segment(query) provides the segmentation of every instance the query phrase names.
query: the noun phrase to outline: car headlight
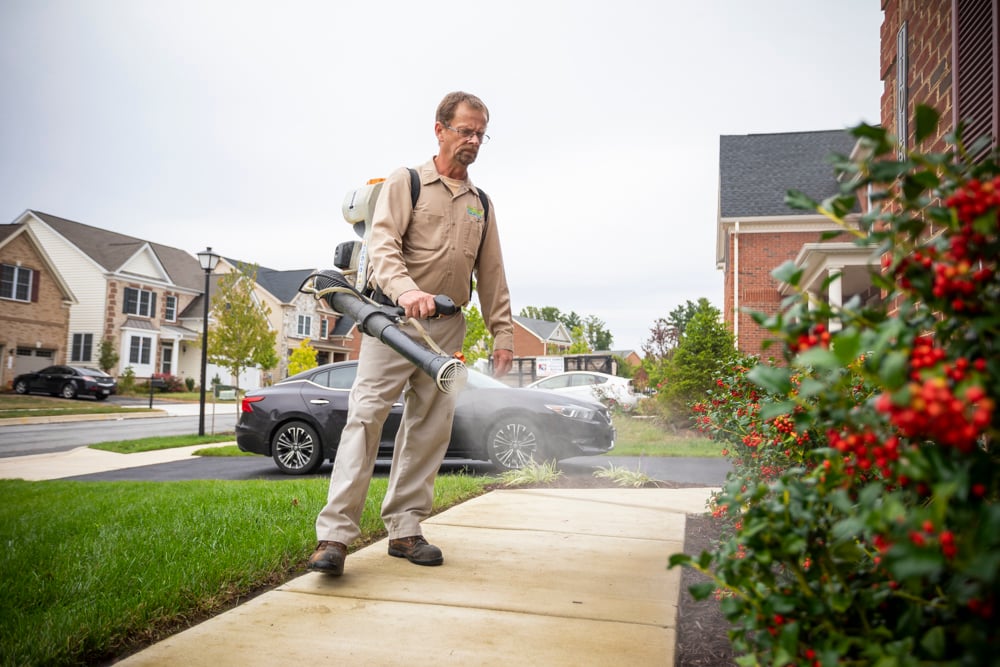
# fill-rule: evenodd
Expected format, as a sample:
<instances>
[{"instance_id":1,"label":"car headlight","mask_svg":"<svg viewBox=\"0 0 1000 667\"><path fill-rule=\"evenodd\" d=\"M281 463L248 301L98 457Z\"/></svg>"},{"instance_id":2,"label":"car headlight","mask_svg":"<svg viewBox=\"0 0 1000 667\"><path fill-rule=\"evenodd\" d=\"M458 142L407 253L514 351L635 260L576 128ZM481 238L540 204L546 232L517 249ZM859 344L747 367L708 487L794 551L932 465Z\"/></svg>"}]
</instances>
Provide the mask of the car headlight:
<instances>
[{"instance_id":1,"label":"car headlight","mask_svg":"<svg viewBox=\"0 0 1000 667\"><path fill-rule=\"evenodd\" d=\"M546 404L545 407L562 416L573 419L590 421L594 420L596 414L596 410L573 405L557 404Z\"/></svg>"}]
</instances>

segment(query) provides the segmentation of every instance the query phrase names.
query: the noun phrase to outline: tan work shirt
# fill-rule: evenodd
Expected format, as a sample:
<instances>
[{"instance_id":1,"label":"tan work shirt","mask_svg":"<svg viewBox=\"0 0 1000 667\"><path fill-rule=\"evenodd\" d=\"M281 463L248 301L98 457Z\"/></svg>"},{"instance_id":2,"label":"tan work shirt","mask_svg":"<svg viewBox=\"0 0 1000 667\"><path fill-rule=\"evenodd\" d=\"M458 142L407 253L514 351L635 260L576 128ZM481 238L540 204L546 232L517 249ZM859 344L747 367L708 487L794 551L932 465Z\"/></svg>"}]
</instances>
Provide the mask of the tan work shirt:
<instances>
[{"instance_id":1,"label":"tan work shirt","mask_svg":"<svg viewBox=\"0 0 1000 667\"><path fill-rule=\"evenodd\" d=\"M373 274L371 282L380 286L385 294L395 302L403 292L416 289L429 293L448 295L457 305L464 306L471 300L470 279L474 272L484 323L494 338L494 348L513 350L513 328L509 293L493 206L490 206L488 222L483 219L483 208L477 191L469 180L464 181L454 195L442 179L432 159L418 169L422 189L415 208L411 208L410 175L405 167L394 171L385 181L375 207L368 249Z\"/></svg>"}]
</instances>

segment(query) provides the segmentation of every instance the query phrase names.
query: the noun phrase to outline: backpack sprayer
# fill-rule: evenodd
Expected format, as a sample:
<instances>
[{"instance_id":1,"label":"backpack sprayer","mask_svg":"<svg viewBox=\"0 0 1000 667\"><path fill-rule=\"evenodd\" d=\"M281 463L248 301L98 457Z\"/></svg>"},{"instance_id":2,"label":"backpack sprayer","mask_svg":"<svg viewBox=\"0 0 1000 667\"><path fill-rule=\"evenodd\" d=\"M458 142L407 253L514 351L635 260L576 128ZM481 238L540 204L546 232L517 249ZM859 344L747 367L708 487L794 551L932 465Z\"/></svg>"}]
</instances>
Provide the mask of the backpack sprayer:
<instances>
[{"instance_id":1,"label":"backpack sprayer","mask_svg":"<svg viewBox=\"0 0 1000 667\"><path fill-rule=\"evenodd\" d=\"M344 242L338 245L334 254L334 264L339 270L323 270L309 276L299 288L300 292L313 294L316 299L324 299L335 311L353 318L361 331L380 340L430 376L440 391L446 394L455 393L465 386L468 371L460 359L445 354L425 332L416 320L408 321L422 333L427 347L416 342L400 330L398 325L404 321L404 311L401 307L379 303L365 294L368 290L368 266L367 247L372 225L372 214L384 179L373 179L365 186L348 193L342 209L346 220L362 240ZM435 300L436 313L449 316L460 309L446 295L436 295Z\"/></svg>"}]
</instances>

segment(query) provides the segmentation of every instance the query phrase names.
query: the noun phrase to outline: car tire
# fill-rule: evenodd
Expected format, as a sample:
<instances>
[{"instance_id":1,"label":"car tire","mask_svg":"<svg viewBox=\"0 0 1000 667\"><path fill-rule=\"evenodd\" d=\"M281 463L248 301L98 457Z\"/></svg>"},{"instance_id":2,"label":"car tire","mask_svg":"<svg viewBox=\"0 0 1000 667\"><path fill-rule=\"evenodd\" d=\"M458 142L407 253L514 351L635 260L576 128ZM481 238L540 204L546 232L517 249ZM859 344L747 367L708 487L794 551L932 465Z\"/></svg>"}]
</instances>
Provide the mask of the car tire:
<instances>
[{"instance_id":1,"label":"car tire","mask_svg":"<svg viewBox=\"0 0 1000 667\"><path fill-rule=\"evenodd\" d=\"M280 472L291 475L304 475L314 473L323 463L323 449L322 444L315 430L305 422L294 421L283 425L276 431L272 439L271 447L273 459Z\"/></svg>"},{"instance_id":2,"label":"car tire","mask_svg":"<svg viewBox=\"0 0 1000 667\"><path fill-rule=\"evenodd\" d=\"M62 387L60 392L60 396L67 399L75 399L77 396L77 389L75 385L70 382L66 382Z\"/></svg>"},{"instance_id":3,"label":"car tire","mask_svg":"<svg viewBox=\"0 0 1000 667\"><path fill-rule=\"evenodd\" d=\"M542 434L535 424L529 420L515 414L495 421L486 433L486 450L490 461L496 468L504 471L521 469L536 459Z\"/></svg>"},{"instance_id":4,"label":"car tire","mask_svg":"<svg viewBox=\"0 0 1000 667\"><path fill-rule=\"evenodd\" d=\"M14 388L15 393L20 394L28 394L28 387L27 382L23 380L20 380L15 383Z\"/></svg>"}]
</instances>

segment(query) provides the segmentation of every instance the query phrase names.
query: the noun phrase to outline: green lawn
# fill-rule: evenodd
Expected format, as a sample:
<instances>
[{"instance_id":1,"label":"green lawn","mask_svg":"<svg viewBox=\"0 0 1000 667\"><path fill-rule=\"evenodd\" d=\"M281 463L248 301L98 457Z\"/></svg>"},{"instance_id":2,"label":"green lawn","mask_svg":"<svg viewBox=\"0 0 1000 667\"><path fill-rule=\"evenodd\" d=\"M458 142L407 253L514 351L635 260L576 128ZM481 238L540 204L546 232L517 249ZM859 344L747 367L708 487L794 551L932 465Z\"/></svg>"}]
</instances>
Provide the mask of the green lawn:
<instances>
[{"instance_id":1,"label":"green lawn","mask_svg":"<svg viewBox=\"0 0 1000 667\"><path fill-rule=\"evenodd\" d=\"M125 482L89 482L0 480L0 541L0 570L4 584L0 593L0 663L5 665L92 664L120 655L137 641L159 638L222 609L247 594L301 572L315 541L314 520L326 497L327 479L271 481ZM435 486L435 512L480 493L490 478L443 474ZM379 511L387 480L373 480L361 525L365 541L372 541L385 536Z\"/></svg>"},{"instance_id":2,"label":"green lawn","mask_svg":"<svg viewBox=\"0 0 1000 667\"><path fill-rule=\"evenodd\" d=\"M617 432L617 441L615 447L606 455L613 456L703 457L722 458L722 445L707 438L675 433L666 431L653 420L634 417L617 413L612 419Z\"/></svg>"},{"instance_id":3,"label":"green lawn","mask_svg":"<svg viewBox=\"0 0 1000 667\"><path fill-rule=\"evenodd\" d=\"M103 401L84 399L70 400L39 395L20 395L9 393L2 393L0 397L0 419L9 418L89 414L105 414L127 412L140 412L149 410L141 408L125 408Z\"/></svg>"}]
</instances>

